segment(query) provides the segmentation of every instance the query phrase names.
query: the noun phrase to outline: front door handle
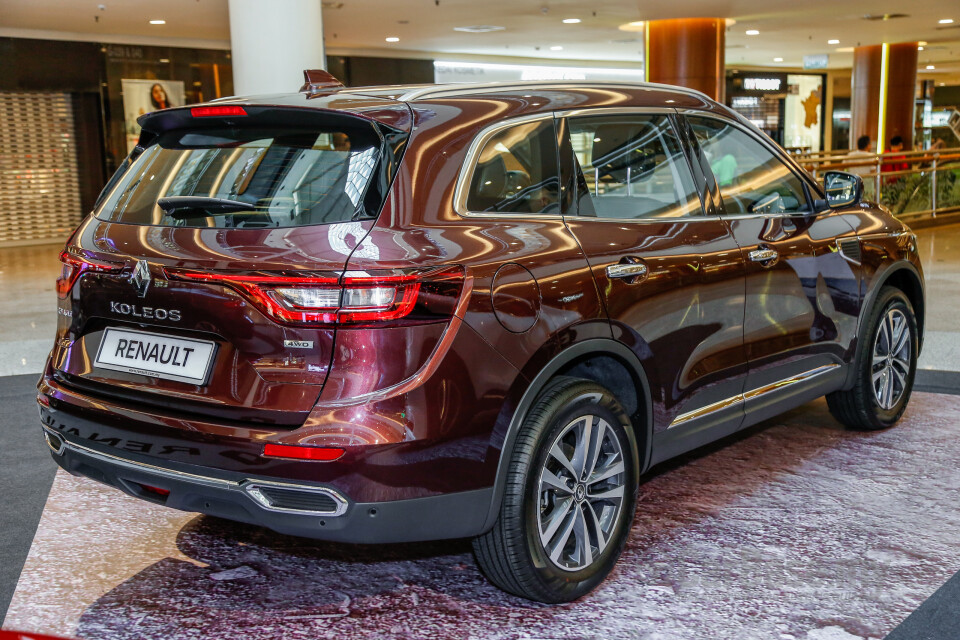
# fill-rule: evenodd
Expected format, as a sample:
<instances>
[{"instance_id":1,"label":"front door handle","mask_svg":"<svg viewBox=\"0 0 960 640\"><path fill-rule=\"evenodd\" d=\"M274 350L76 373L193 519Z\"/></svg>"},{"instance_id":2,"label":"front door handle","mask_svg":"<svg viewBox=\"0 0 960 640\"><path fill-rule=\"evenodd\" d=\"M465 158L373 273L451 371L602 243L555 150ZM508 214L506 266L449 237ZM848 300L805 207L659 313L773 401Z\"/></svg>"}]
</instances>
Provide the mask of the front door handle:
<instances>
[{"instance_id":1,"label":"front door handle","mask_svg":"<svg viewBox=\"0 0 960 640\"><path fill-rule=\"evenodd\" d=\"M645 276L647 273L647 266L642 263L621 263L613 265L606 266L606 273L609 278L632 278Z\"/></svg>"},{"instance_id":2,"label":"front door handle","mask_svg":"<svg viewBox=\"0 0 960 640\"><path fill-rule=\"evenodd\" d=\"M767 262L776 259L779 255L776 250L769 248L759 248L749 252L748 255L749 259L754 262Z\"/></svg>"}]
</instances>

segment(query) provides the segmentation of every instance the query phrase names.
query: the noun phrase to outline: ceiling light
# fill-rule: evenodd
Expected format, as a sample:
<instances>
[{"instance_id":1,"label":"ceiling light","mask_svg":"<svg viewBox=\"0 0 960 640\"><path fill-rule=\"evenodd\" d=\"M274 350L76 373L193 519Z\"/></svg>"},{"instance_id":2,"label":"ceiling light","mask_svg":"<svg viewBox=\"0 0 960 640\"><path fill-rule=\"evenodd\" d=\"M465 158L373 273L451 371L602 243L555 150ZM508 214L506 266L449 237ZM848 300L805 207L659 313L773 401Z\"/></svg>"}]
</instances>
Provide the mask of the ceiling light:
<instances>
[{"instance_id":1,"label":"ceiling light","mask_svg":"<svg viewBox=\"0 0 960 640\"><path fill-rule=\"evenodd\" d=\"M565 24L577 24L581 22L581 19L577 18L568 18L561 21Z\"/></svg>"},{"instance_id":2,"label":"ceiling light","mask_svg":"<svg viewBox=\"0 0 960 640\"><path fill-rule=\"evenodd\" d=\"M384 39L386 40L385 41L389 43L395 43L400 41L399 37L388 37Z\"/></svg>"},{"instance_id":3,"label":"ceiling light","mask_svg":"<svg viewBox=\"0 0 960 640\"><path fill-rule=\"evenodd\" d=\"M561 46L551 46L550 49L552 51L558 51L563 50L563 47Z\"/></svg>"},{"instance_id":4,"label":"ceiling light","mask_svg":"<svg viewBox=\"0 0 960 640\"><path fill-rule=\"evenodd\" d=\"M492 25L469 25L471 26L454 27L453 30L458 32L479 33L484 33L488 32L501 31L505 30L505 27Z\"/></svg>"},{"instance_id":5,"label":"ceiling light","mask_svg":"<svg viewBox=\"0 0 960 640\"><path fill-rule=\"evenodd\" d=\"M924 49L924 47L922 46L918 46L918 51L923 51Z\"/></svg>"},{"instance_id":6,"label":"ceiling light","mask_svg":"<svg viewBox=\"0 0 960 640\"><path fill-rule=\"evenodd\" d=\"M939 24L952 24L955 20L948 18L944 19L942 19L938 20Z\"/></svg>"},{"instance_id":7,"label":"ceiling light","mask_svg":"<svg viewBox=\"0 0 960 640\"><path fill-rule=\"evenodd\" d=\"M645 27L645 21L633 21L619 26L618 29L624 31L642 31Z\"/></svg>"},{"instance_id":8,"label":"ceiling light","mask_svg":"<svg viewBox=\"0 0 960 640\"><path fill-rule=\"evenodd\" d=\"M750 30L746 30L746 35L752 36L759 35L759 30L752 29Z\"/></svg>"},{"instance_id":9,"label":"ceiling light","mask_svg":"<svg viewBox=\"0 0 960 640\"><path fill-rule=\"evenodd\" d=\"M772 60L775 62L783 62L784 59L781 57L777 57Z\"/></svg>"},{"instance_id":10,"label":"ceiling light","mask_svg":"<svg viewBox=\"0 0 960 640\"><path fill-rule=\"evenodd\" d=\"M832 45L839 44L840 40L838 39L830 39L832 40L828 40L828 44Z\"/></svg>"},{"instance_id":11,"label":"ceiling light","mask_svg":"<svg viewBox=\"0 0 960 640\"><path fill-rule=\"evenodd\" d=\"M154 25L162 25L166 24L166 20L151 20L150 19L149 24Z\"/></svg>"},{"instance_id":12,"label":"ceiling light","mask_svg":"<svg viewBox=\"0 0 960 640\"><path fill-rule=\"evenodd\" d=\"M929 43L926 41L920 41L919 40L918 45L923 46L925 46Z\"/></svg>"},{"instance_id":13,"label":"ceiling light","mask_svg":"<svg viewBox=\"0 0 960 640\"><path fill-rule=\"evenodd\" d=\"M854 52L854 47L840 47L835 50L836 52L841 53L850 53Z\"/></svg>"},{"instance_id":14,"label":"ceiling light","mask_svg":"<svg viewBox=\"0 0 960 640\"><path fill-rule=\"evenodd\" d=\"M162 58L158 60L161 63L168 63L171 61L167 58Z\"/></svg>"},{"instance_id":15,"label":"ceiling light","mask_svg":"<svg viewBox=\"0 0 960 640\"><path fill-rule=\"evenodd\" d=\"M935 68L935 66L933 65L926 65L926 70L934 70Z\"/></svg>"}]
</instances>

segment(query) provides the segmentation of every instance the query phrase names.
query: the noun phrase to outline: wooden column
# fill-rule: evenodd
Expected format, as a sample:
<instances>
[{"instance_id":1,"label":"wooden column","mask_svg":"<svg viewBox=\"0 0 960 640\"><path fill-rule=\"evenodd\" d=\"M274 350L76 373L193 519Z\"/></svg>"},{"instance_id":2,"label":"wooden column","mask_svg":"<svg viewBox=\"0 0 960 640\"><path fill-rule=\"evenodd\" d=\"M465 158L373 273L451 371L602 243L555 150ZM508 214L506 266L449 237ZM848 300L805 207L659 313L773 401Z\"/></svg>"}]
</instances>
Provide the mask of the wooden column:
<instances>
[{"instance_id":1,"label":"wooden column","mask_svg":"<svg viewBox=\"0 0 960 640\"><path fill-rule=\"evenodd\" d=\"M721 18L686 18L648 21L646 25L646 59L647 81L678 85L701 91L718 101L723 101L725 82L725 63L724 54L725 32L725 20Z\"/></svg>"},{"instance_id":2,"label":"wooden column","mask_svg":"<svg viewBox=\"0 0 960 640\"><path fill-rule=\"evenodd\" d=\"M918 54L916 42L885 45L874 45L855 48L852 79L851 124L851 147L855 147L856 141L861 135L868 135L874 143L877 152L888 150L890 138L899 135L904 139L904 148L908 150L912 148L914 126L914 103ZM882 130L879 121L882 112L884 117ZM883 140L876 140L882 131Z\"/></svg>"}]
</instances>

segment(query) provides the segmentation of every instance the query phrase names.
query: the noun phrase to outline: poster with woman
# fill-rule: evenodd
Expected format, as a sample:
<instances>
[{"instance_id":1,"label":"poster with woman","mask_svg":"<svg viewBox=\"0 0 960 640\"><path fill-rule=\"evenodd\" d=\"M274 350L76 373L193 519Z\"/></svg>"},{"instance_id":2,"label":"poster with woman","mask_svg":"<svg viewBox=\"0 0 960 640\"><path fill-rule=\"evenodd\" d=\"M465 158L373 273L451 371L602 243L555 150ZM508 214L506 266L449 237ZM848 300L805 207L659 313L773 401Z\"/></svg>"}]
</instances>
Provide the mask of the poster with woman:
<instances>
[{"instance_id":1,"label":"poster with woman","mask_svg":"<svg viewBox=\"0 0 960 640\"><path fill-rule=\"evenodd\" d=\"M183 81L128 79L121 79L127 147L128 153L133 149L139 138L140 128L136 121L138 117L147 113L161 109L177 106L183 106L185 101L185 90Z\"/></svg>"}]
</instances>

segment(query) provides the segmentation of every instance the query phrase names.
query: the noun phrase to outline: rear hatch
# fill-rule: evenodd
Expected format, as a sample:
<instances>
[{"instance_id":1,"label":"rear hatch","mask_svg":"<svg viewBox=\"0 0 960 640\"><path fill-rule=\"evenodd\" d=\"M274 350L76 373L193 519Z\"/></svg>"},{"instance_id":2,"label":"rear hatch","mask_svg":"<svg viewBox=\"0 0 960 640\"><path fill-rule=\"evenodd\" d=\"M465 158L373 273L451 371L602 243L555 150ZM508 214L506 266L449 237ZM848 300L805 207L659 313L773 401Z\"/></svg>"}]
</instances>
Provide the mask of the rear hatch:
<instances>
[{"instance_id":1,"label":"rear hatch","mask_svg":"<svg viewBox=\"0 0 960 640\"><path fill-rule=\"evenodd\" d=\"M405 106L385 107L390 123L344 111L244 104L210 106L161 112L145 118L139 147L104 192L94 215L83 224L62 254L63 274L58 282L61 327L52 365L60 382L92 395L187 418L299 426L314 405L330 367L341 306L350 303L362 310L392 305L394 292L355 286L348 297L342 289L343 271L350 254L371 227L382 206L407 135L402 125Z\"/></svg>"}]
</instances>

